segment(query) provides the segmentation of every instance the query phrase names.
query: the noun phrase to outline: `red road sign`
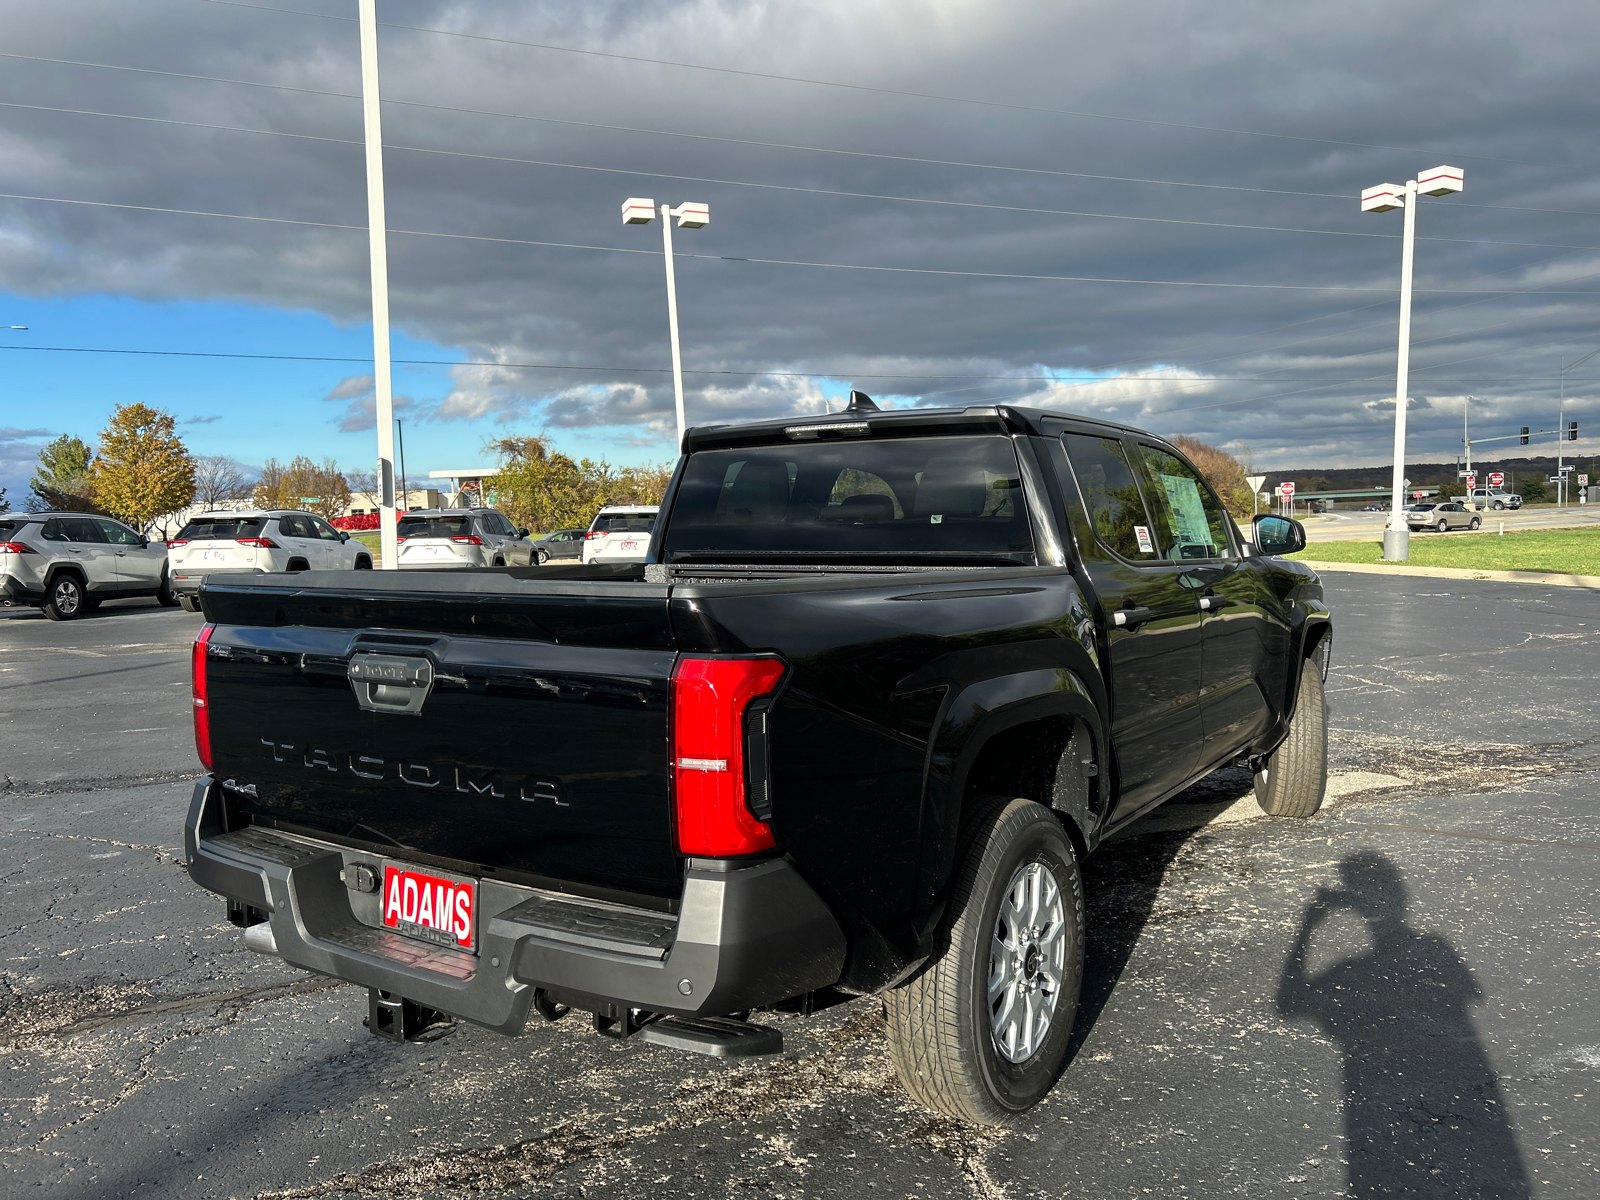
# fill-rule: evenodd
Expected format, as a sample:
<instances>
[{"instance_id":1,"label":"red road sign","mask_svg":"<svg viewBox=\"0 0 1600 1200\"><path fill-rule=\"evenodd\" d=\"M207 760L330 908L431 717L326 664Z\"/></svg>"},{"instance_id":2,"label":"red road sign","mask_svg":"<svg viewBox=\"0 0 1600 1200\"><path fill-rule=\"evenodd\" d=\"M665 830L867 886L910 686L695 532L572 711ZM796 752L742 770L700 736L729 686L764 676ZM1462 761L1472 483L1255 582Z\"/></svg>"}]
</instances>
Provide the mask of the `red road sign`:
<instances>
[{"instance_id":1,"label":"red road sign","mask_svg":"<svg viewBox=\"0 0 1600 1200\"><path fill-rule=\"evenodd\" d=\"M1295 493L1295 484L1291 481L1286 481L1280 485L1281 494L1287 497L1292 497Z\"/></svg>"},{"instance_id":2,"label":"red road sign","mask_svg":"<svg viewBox=\"0 0 1600 1200\"><path fill-rule=\"evenodd\" d=\"M1465 477L1465 486L1469 491L1476 486L1476 474L1467 474Z\"/></svg>"},{"instance_id":3,"label":"red road sign","mask_svg":"<svg viewBox=\"0 0 1600 1200\"><path fill-rule=\"evenodd\" d=\"M1502 487L1505 481L1505 477L1503 473L1499 472L1491 472L1488 476L1488 482L1491 487Z\"/></svg>"},{"instance_id":4,"label":"red road sign","mask_svg":"<svg viewBox=\"0 0 1600 1200\"><path fill-rule=\"evenodd\" d=\"M1423 499L1427 496L1425 491L1418 490L1411 493L1412 498L1419 500Z\"/></svg>"}]
</instances>

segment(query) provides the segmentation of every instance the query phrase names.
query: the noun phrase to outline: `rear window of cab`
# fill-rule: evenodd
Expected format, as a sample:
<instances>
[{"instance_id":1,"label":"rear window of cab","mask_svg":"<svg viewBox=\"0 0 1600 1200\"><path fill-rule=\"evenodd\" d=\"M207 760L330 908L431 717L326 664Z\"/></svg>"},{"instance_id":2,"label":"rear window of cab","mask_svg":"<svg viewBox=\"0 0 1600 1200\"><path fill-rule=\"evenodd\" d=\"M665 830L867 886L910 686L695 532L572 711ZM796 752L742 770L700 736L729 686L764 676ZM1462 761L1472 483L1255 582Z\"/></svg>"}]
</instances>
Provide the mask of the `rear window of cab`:
<instances>
[{"instance_id":1,"label":"rear window of cab","mask_svg":"<svg viewBox=\"0 0 1600 1200\"><path fill-rule=\"evenodd\" d=\"M459 517L408 517L401 520L398 526L398 536L408 538L447 538L468 535L471 531L471 515L466 515Z\"/></svg>"},{"instance_id":2,"label":"rear window of cab","mask_svg":"<svg viewBox=\"0 0 1600 1200\"><path fill-rule=\"evenodd\" d=\"M195 519L185 525L175 540L187 541L232 540L247 537L260 537L265 524L265 518L229 518L225 519Z\"/></svg>"}]
</instances>

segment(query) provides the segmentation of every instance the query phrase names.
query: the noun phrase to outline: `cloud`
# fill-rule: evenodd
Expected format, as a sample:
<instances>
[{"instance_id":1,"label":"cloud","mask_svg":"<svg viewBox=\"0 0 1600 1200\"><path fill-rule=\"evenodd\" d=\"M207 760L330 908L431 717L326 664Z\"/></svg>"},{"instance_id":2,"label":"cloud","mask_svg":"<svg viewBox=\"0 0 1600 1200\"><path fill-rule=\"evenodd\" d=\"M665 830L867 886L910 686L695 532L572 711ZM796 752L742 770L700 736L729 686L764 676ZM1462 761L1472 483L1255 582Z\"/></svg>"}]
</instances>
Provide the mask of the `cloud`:
<instances>
[{"instance_id":1,"label":"cloud","mask_svg":"<svg viewBox=\"0 0 1600 1200\"><path fill-rule=\"evenodd\" d=\"M983 97L1011 107L985 107L570 55L433 34L397 34L384 43L391 301L396 330L491 365L453 368L442 400L404 406L409 419L613 430L618 442L657 445L674 424L659 228L622 227L617 205L630 194L709 203L712 224L674 233L687 408L692 423L815 410L838 381L912 405L1029 401L1112 415L1165 432L1250 442L1263 466L1388 456L1401 214L1361 215L1358 190L1438 162L1467 163L1467 194L1420 207L1413 377L1426 395L1473 395L1489 435L1554 415L1558 364L1593 349L1592 298L1600 271L1592 213L1600 202L1600 128L1570 98L1591 92L1590 5L1568 0L1523 7L1514 23L1490 0L1276 6L1175 0L1154 23L1144 7L1097 0L981 5L965 0L775 5L756 0L674 0L647 11L612 0L573 5L412 0L407 23L890 89ZM369 301L362 153L352 144L16 110L0 135L9 191L311 222L288 225L10 200L0 206L0 285L31 297L111 292L160 301L195 297L318 311L341 323L366 321ZM360 86L353 27L237 8L77 3L11 5L9 30L56 56L342 93ZM8 85L28 103L351 139L350 104L318 95L16 62ZM1413 452L1446 459L1459 444L1459 410L1436 404L1414 412ZM328 393L341 430L372 427L371 377L349 376ZM1074 282L1038 276L1264 285L1234 288ZM1598 369L1567 383L1574 404L1600 395ZM512 112L549 120L508 120L447 109ZM1089 385L1024 378L1095 373ZM811 372L811 380L718 372ZM662 136L601 126L647 127L696 136ZM837 148L838 155L737 142Z\"/></svg>"},{"instance_id":2,"label":"cloud","mask_svg":"<svg viewBox=\"0 0 1600 1200\"><path fill-rule=\"evenodd\" d=\"M197 425L213 423L221 419L221 414L216 415L196 416L189 417L184 419L180 424L187 425Z\"/></svg>"}]
</instances>

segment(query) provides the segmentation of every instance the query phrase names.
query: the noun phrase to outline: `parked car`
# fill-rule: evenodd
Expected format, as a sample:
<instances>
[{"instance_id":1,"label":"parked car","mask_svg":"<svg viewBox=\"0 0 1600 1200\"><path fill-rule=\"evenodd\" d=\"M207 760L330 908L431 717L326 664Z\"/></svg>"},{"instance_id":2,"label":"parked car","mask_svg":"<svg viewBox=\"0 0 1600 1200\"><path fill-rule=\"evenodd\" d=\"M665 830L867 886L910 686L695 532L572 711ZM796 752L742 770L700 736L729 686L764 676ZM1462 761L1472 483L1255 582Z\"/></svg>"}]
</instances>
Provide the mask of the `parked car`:
<instances>
[{"instance_id":1,"label":"parked car","mask_svg":"<svg viewBox=\"0 0 1600 1200\"><path fill-rule=\"evenodd\" d=\"M241 510L205 513L191 519L167 545L168 570L179 599L187 611L200 611L198 594L201 584L211 576L372 568L372 557L366 546L317 515L299 510Z\"/></svg>"},{"instance_id":2,"label":"parked car","mask_svg":"<svg viewBox=\"0 0 1600 1200\"><path fill-rule=\"evenodd\" d=\"M1298 521L1261 514L1246 542L1202 474L1166 441L1100 420L1004 406L881 412L858 395L845 413L690 430L644 564L568 570L550 581L490 572L472 575L233 577L210 582L193 664L197 747L207 775L195 788L184 835L191 879L222 896L248 947L366 990L371 1032L404 1040L449 1013L510 1035L573 1010L591 1013L598 1034L722 1056L779 1051L781 1032L747 1019L766 1006L806 1014L848 994L883 996L891 1057L909 1094L949 1116L994 1124L1031 1107L1052 1088L1070 1046L1087 941L1080 861L1109 837L1219 766L1249 764L1263 811L1309 818L1324 800L1330 615L1315 571L1283 555L1306 546Z\"/></svg>"},{"instance_id":3,"label":"parked car","mask_svg":"<svg viewBox=\"0 0 1600 1200\"><path fill-rule=\"evenodd\" d=\"M1520 509L1525 501L1520 494L1496 489L1474 489L1473 495L1474 501L1479 508L1486 508L1498 511L1508 509Z\"/></svg>"},{"instance_id":4,"label":"parked car","mask_svg":"<svg viewBox=\"0 0 1600 1200\"><path fill-rule=\"evenodd\" d=\"M1477 530L1482 524L1481 518L1458 499L1436 503L1423 502L1407 506L1405 511L1408 526L1414 530L1430 528L1442 533L1452 529L1464 529Z\"/></svg>"},{"instance_id":5,"label":"parked car","mask_svg":"<svg viewBox=\"0 0 1600 1200\"><path fill-rule=\"evenodd\" d=\"M51 620L71 620L95 610L107 599L149 596L168 606L178 603L170 580L165 547L115 519L79 513L0 513L0 595L5 605L37 605Z\"/></svg>"},{"instance_id":6,"label":"parked car","mask_svg":"<svg viewBox=\"0 0 1600 1200\"><path fill-rule=\"evenodd\" d=\"M549 561L580 560L587 530L581 528L558 530L538 538L534 543L538 563L544 563Z\"/></svg>"},{"instance_id":7,"label":"parked car","mask_svg":"<svg viewBox=\"0 0 1600 1200\"><path fill-rule=\"evenodd\" d=\"M506 517L493 508L421 509L404 513L397 524L399 568L462 569L504 566L529 566L536 562L536 552L526 529L514 527Z\"/></svg>"},{"instance_id":8,"label":"parked car","mask_svg":"<svg viewBox=\"0 0 1600 1200\"><path fill-rule=\"evenodd\" d=\"M1374 502L1367 505L1361 510L1365 512L1385 512L1389 511L1389 505L1379 502Z\"/></svg>"},{"instance_id":9,"label":"parked car","mask_svg":"<svg viewBox=\"0 0 1600 1200\"><path fill-rule=\"evenodd\" d=\"M659 510L659 506L606 506L598 512L585 536L582 548L583 564L646 562L653 530Z\"/></svg>"}]
</instances>

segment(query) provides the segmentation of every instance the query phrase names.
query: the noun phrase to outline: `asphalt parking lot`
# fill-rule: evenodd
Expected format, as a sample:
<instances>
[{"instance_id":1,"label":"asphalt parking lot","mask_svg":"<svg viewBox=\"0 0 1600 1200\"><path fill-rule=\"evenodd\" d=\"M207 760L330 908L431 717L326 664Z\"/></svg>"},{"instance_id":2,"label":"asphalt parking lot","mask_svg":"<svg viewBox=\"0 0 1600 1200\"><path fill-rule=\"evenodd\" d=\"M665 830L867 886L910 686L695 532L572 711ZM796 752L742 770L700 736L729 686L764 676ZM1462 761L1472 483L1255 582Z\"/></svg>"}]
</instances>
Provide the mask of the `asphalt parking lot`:
<instances>
[{"instance_id":1,"label":"asphalt parking lot","mask_svg":"<svg viewBox=\"0 0 1600 1200\"><path fill-rule=\"evenodd\" d=\"M201 618L141 601L117 602L79 623L50 623L28 610L0 610L0 1055L0 1192L94 1197L799 1196L1592 1196L1600 1193L1600 723L1592 700L1600 650L1600 593L1585 589L1329 573L1337 636L1329 686L1335 799L1309 823L1253 817L1243 772L1220 771L1088 861L1091 944L1073 1060L1048 1101L1008 1130L978 1130L929 1116L897 1089L883 1049L879 1004L863 998L808 1018L780 1016L785 1054L735 1065L600 1039L573 1018L510 1040L466 1025L429 1044L395 1046L364 1031L365 995L246 951L218 902L184 874L179 824L196 770L187 707L187 648Z\"/></svg>"}]
</instances>

